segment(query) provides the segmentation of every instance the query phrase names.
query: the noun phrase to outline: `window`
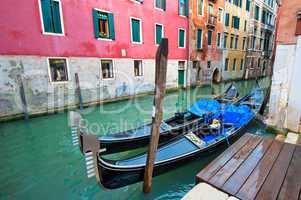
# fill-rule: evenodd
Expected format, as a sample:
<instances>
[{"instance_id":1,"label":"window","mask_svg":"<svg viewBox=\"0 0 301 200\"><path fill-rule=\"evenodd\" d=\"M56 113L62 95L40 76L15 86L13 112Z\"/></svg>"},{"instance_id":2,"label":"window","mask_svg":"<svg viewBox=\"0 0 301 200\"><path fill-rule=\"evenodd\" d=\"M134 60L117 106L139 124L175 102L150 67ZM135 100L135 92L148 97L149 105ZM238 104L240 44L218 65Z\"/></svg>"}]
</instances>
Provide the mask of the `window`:
<instances>
[{"instance_id":1,"label":"window","mask_svg":"<svg viewBox=\"0 0 301 200\"><path fill-rule=\"evenodd\" d=\"M225 60L224 66L224 70L227 71L228 71L228 69L229 59L227 57Z\"/></svg>"},{"instance_id":2,"label":"window","mask_svg":"<svg viewBox=\"0 0 301 200\"><path fill-rule=\"evenodd\" d=\"M193 69L201 68L200 67L200 61L196 60L194 61L193 62Z\"/></svg>"},{"instance_id":3,"label":"window","mask_svg":"<svg viewBox=\"0 0 301 200\"><path fill-rule=\"evenodd\" d=\"M188 16L188 11L189 13L188 6L188 0L178 0L179 2L179 15L184 16Z\"/></svg>"},{"instance_id":4,"label":"window","mask_svg":"<svg viewBox=\"0 0 301 200\"><path fill-rule=\"evenodd\" d=\"M249 11L250 11L250 0L246 0L246 10Z\"/></svg>"},{"instance_id":5,"label":"window","mask_svg":"<svg viewBox=\"0 0 301 200\"><path fill-rule=\"evenodd\" d=\"M238 39L239 39L237 35L235 38L235 49L238 49Z\"/></svg>"},{"instance_id":6,"label":"window","mask_svg":"<svg viewBox=\"0 0 301 200\"><path fill-rule=\"evenodd\" d=\"M223 46L224 48L228 48L227 47L228 33L224 33L224 39L223 43L224 41Z\"/></svg>"},{"instance_id":7,"label":"window","mask_svg":"<svg viewBox=\"0 0 301 200\"><path fill-rule=\"evenodd\" d=\"M244 37L243 40L242 46L242 50L245 50L246 42L246 37Z\"/></svg>"},{"instance_id":8,"label":"window","mask_svg":"<svg viewBox=\"0 0 301 200\"><path fill-rule=\"evenodd\" d=\"M260 68L261 60L262 59L258 58L257 67Z\"/></svg>"},{"instance_id":9,"label":"window","mask_svg":"<svg viewBox=\"0 0 301 200\"><path fill-rule=\"evenodd\" d=\"M197 11L198 15L203 15L203 0L197 0Z\"/></svg>"},{"instance_id":10,"label":"window","mask_svg":"<svg viewBox=\"0 0 301 200\"><path fill-rule=\"evenodd\" d=\"M178 64L179 70L184 70L185 68L185 61L179 61Z\"/></svg>"},{"instance_id":11,"label":"window","mask_svg":"<svg viewBox=\"0 0 301 200\"><path fill-rule=\"evenodd\" d=\"M214 14L214 9L213 4L209 4L208 11L209 14L212 15Z\"/></svg>"},{"instance_id":12,"label":"window","mask_svg":"<svg viewBox=\"0 0 301 200\"><path fill-rule=\"evenodd\" d=\"M243 68L244 61L245 60L241 59L240 66L240 70L244 69Z\"/></svg>"},{"instance_id":13,"label":"window","mask_svg":"<svg viewBox=\"0 0 301 200\"><path fill-rule=\"evenodd\" d=\"M142 43L142 36L141 25L141 21L140 19L132 18L131 19L131 37L132 43Z\"/></svg>"},{"instance_id":14,"label":"window","mask_svg":"<svg viewBox=\"0 0 301 200\"><path fill-rule=\"evenodd\" d=\"M64 58L49 58L48 61L50 77L50 81L53 82L63 82L68 81L68 77L67 60Z\"/></svg>"},{"instance_id":15,"label":"window","mask_svg":"<svg viewBox=\"0 0 301 200\"><path fill-rule=\"evenodd\" d=\"M155 0L155 7L161 9L165 11L166 9L166 0Z\"/></svg>"},{"instance_id":16,"label":"window","mask_svg":"<svg viewBox=\"0 0 301 200\"><path fill-rule=\"evenodd\" d=\"M202 29L197 29L197 49L202 49Z\"/></svg>"},{"instance_id":17,"label":"window","mask_svg":"<svg viewBox=\"0 0 301 200\"><path fill-rule=\"evenodd\" d=\"M255 5L255 9L254 14L256 20L259 20L259 15L260 9L258 5Z\"/></svg>"},{"instance_id":18,"label":"window","mask_svg":"<svg viewBox=\"0 0 301 200\"><path fill-rule=\"evenodd\" d=\"M232 16L232 27L236 29L239 29L240 23L240 18L236 16Z\"/></svg>"},{"instance_id":19,"label":"window","mask_svg":"<svg viewBox=\"0 0 301 200\"><path fill-rule=\"evenodd\" d=\"M229 26L230 20L230 18L229 13L226 13L225 16L225 26Z\"/></svg>"},{"instance_id":20,"label":"window","mask_svg":"<svg viewBox=\"0 0 301 200\"><path fill-rule=\"evenodd\" d=\"M210 69L211 67L211 61L207 61L207 68Z\"/></svg>"},{"instance_id":21,"label":"window","mask_svg":"<svg viewBox=\"0 0 301 200\"><path fill-rule=\"evenodd\" d=\"M212 44L212 30L208 30L208 46L211 46Z\"/></svg>"},{"instance_id":22,"label":"window","mask_svg":"<svg viewBox=\"0 0 301 200\"><path fill-rule=\"evenodd\" d=\"M134 0L139 3L143 3L144 0Z\"/></svg>"},{"instance_id":23,"label":"window","mask_svg":"<svg viewBox=\"0 0 301 200\"><path fill-rule=\"evenodd\" d=\"M233 71L237 70L236 69L236 58L234 58L232 68Z\"/></svg>"},{"instance_id":24,"label":"window","mask_svg":"<svg viewBox=\"0 0 301 200\"><path fill-rule=\"evenodd\" d=\"M217 47L220 48L221 46L221 33L217 33Z\"/></svg>"},{"instance_id":25,"label":"window","mask_svg":"<svg viewBox=\"0 0 301 200\"><path fill-rule=\"evenodd\" d=\"M247 20L245 20L244 25L244 31L248 30L247 29Z\"/></svg>"},{"instance_id":26,"label":"window","mask_svg":"<svg viewBox=\"0 0 301 200\"><path fill-rule=\"evenodd\" d=\"M222 22L223 14L223 10L224 9L220 8L218 10L218 21L221 22Z\"/></svg>"},{"instance_id":27,"label":"window","mask_svg":"<svg viewBox=\"0 0 301 200\"><path fill-rule=\"evenodd\" d=\"M257 37L253 36L252 45L252 49L255 49L256 45L256 38Z\"/></svg>"},{"instance_id":28,"label":"window","mask_svg":"<svg viewBox=\"0 0 301 200\"><path fill-rule=\"evenodd\" d=\"M134 60L134 72L135 76L143 76L143 71L142 60Z\"/></svg>"},{"instance_id":29,"label":"window","mask_svg":"<svg viewBox=\"0 0 301 200\"><path fill-rule=\"evenodd\" d=\"M234 37L235 36L231 35L230 42L230 48L233 48Z\"/></svg>"},{"instance_id":30,"label":"window","mask_svg":"<svg viewBox=\"0 0 301 200\"><path fill-rule=\"evenodd\" d=\"M94 28L94 32L95 38L108 39L115 40L114 20L113 14L101 11L99 11L95 9L93 9L93 16Z\"/></svg>"},{"instance_id":31,"label":"window","mask_svg":"<svg viewBox=\"0 0 301 200\"><path fill-rule=\"evenodd\" d=\"M160 44L163 37L164 37L163 26L164 25L156 24L155 25L155 42L158 46Z\"/></svg>"},{"instance_id":32,"label":"window","mask_svg":"<svg viewBox=\"0 0 301 200\"><path fill-rule=\"evenodd\" d=\"M178 32L179 36L178 45L180 48L185 48L185 30L183 29L179 29L179 34Z\"/></svg>"},{"instance_id":33,"label":"window","mask_svg":"<svg viewBox=\"0 0 301 200\"><path fill-rule=\"evenodd\" d=\"M113 64L112 60L101 60L101 64L102 76L103 79L113 78L114 77L113 70Z\"/></svg>"},{"instance_id":34,"label":"window","mask_svg":"<svg viewBox=\"0 0 301 200\"><path fill-rule=\"evenodd\" d=\"M59 0L40 0L41 16L42 20L43 32L46 33L60 34L64 34L63 30L63 26L61 8L61 1Z\"/></svg>"}]
</instances>

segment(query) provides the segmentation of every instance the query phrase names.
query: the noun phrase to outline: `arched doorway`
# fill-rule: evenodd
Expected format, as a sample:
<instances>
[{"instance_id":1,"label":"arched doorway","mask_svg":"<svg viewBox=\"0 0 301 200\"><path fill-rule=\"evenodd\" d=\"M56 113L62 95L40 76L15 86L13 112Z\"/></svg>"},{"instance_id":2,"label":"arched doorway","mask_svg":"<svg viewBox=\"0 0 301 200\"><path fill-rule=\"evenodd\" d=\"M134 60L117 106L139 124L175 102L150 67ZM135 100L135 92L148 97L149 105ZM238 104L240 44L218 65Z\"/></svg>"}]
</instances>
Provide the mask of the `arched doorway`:
<instances>
[{"instance_id":1,"label":"arched doorway","mask_svg":"<svg viewBox=\"0 0 301 200\"><path fill-rule=\"evenodd\" d=\"M221 80L221 76L220 72L218 68L216 68L213 73L212 78L212 82L215 83L219 83Z\"/></svg>"}]
</instances>

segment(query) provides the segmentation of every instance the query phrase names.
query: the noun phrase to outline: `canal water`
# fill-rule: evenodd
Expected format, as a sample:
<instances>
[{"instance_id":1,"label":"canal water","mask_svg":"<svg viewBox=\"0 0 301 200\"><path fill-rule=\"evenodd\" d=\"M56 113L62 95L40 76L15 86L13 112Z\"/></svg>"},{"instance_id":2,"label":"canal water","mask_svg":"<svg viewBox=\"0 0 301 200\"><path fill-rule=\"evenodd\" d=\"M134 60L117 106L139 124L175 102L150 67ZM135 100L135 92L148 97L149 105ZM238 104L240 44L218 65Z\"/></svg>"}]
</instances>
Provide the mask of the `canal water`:
<instances>
[{"instance_id":1,"label":"canal water","mask_svg":"<svg viewBox=\"0 0 301 200\"><path fill-rule=\"evenodd\" d=\"M199 158L183 166L164 174L154 178L152 191L148 196L142 193L142 184L139 183L112 191L108 191L103 189L98 186L94 178L90 179L86 177L85 165L84 160L78 148L72 145L71 133L68 127L68 113L59 113L57 114L30 119L28 124L21 120L10 122L0 124L0 200L5 199L88 199L113 200L164 199L170 200L181 199L187 191L193 187L196 173L217 156L220 152L215 153L205 158ZM87 126L89 131L99 135L126 129L138 126L151 120L151 115L153 96L145 96L134 99L110 103L85 109L82 113L87 122ZM168 93L164 101L164 119L172 116L175 112L183 109L191 104L200 98L207 98L213 94L217 94L224 90L230 83L194 88L182 93ZM255 81L239 81L235 83L239 90L241 96L251 91L255 84ZM264 130L264 125L256 120L248 131L258 135L273 136ZM122 157L136 153L135 151L116 155L112 157ZM261 79L260 85L266 87L269 81L268 79Z\"/></svg>"}]
</instances>

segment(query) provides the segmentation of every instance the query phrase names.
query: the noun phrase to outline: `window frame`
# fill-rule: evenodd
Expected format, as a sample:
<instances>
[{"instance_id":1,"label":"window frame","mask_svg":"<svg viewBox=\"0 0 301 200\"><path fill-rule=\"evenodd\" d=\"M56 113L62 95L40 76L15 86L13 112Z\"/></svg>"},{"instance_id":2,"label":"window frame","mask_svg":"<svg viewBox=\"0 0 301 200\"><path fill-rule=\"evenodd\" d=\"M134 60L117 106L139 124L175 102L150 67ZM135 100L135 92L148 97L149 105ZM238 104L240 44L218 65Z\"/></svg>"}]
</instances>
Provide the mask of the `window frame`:
<instances>
[{"instance_id":1,"label":"window frame","mask_svg":"<svg viewBox=\"0 0 301 200\"><path fill-rule=\"evenodd\" d=\"M134 69L134 77L139 78L139 77L143 77L144 75L143 62L143 60L141 59L133 59ZM141 75L136 76L135 71L135 61L141 61Z\"/></svg>"},{"instance_id":2,"label":"window frame","mask_svg":"<svg viewBox=\"0 0 301 200\"><path fill-rule=\"evenodd\" d=\"M222 48L222 36L221 32L217 32L216 37L216 47L218 48ZM218 44L219 41L219 45ZM219 37L219 40L218 39Z\"/></svg>"},{"instance_id":3,"label":"window frame","mask_svg":"<svg viewBox=\"0 0 301 200\"><path fill-rule=\"evenodd\" d=\"M203 49L203 29L201 28L197 28L196 31L197 31L197 35L196 46L197 50L199 50ZM200 48L198 48L198 33L200 29L201 31L201 35Z\"/></svg>"},{"instance_id":4,"label":"window frame","mask_svg":"<svg viewBox=\"0 0 301 200\"><path fill-rule=\"evenodd\" d=\"M39 8L40 20L42 28L42 33L43 35L58 36L65 36L64 22L63 15L62 4L61 0L53 0L51 1L55 1L59 3L60 19L61 26L62 30L62 33L58 33L46 32L44 26L44 22L42 9L41 0L38 0Z\"/></svg>"},{"instance_id":5,"label":"window frame","mask_svg":"<svg viewBox=\"0 0 301 200\"><path fill-rule=\"evenodd\" d=\"M110 14L108 13L113 14L113 12L106 10L95 8L93 8L94 10L105 13ZM103 38L99 37L95 39L98 39L96 40L111 41L115 41L116 39L115 40L108 38ZM109 22L110 23L109 21L108 21L108 26L110 26ZM109 31L109 37L110 35L110 29ZM114 26L115 28L115 23ZM93 28L94 30L94 27ZM115 33L116 35L116 32Z\"/></svg>"},{"instance_id":6,"label":"window frame","mask_svg":"<svg viewBox=\"0 0 301 200\"><path fill-rule=\"evenodd\" d=\"M232 67L232 71L236 71L236 66L237 62L236 64L237 60L235 57L233 60Z\"/></svg>"},{"instance_id":7,"label":"window frame","mask_svg":"<svg viewBox=\"0 0 301 200\"><path fill-rule=\"evenodd\" d=\"M229 58L225 58L224 63L224 71L229 71ZM227 61L228 62L226 62L226 61ZM226 64L227 63L227 66Z\"/></svg>"},{"instance_id":8,"label":"window frame","mask_svg":"<svg viewBox=\"0 0 301 200\"><path fill-rule=\"evenodd\" d=\"M155 37L155 45L159 46L161 44L157 44L157 33L156 26L158 25L162 27L162 32L161 39L164 38L164 25L159 23L155 23L155 28L154 32L155 36L154 39Z\"/></svg>"},{"instance_id":9,"label":"window frame","mask_svg":"<svg viewBox=\"0 0 301 200\"><path fill-rule=\"evenodd\" d=\"M116 78L115 73L116 75L115 70L115 66L114 68L115 64L115 60L111 58L101 58L100 60L99 58L100 68L100 76L102 81L113 80L115 80L115 76ZM102 69L102 61L107 61L105 60L110 60L112 61L112 65L113 71L112 69L113 75L113 77L107 78L103 78Z\"/></svg>"},{"instance_id":10,"label":"window frame","mask_svg":"<svg viewBox=\"0 0 301 200\"><path fill-rule=\"evenodd\" d=\"M219 22L222 23L224 23L224 9L222 7L218 7L218 15L220 10L221 10L221 17Z\"/></svg>"},{"instance_id":11,"label":"window frame","mask_svg":"<svg viewBox=\"0 0 301 200\"><path fill-rule=\"evenodd\" d=\"M141 18L133 17L131 15L130 20L130 27L131 43L134 44L143 44L143 35L142 24L142 20ZM133 41L133 37L132 26L132 19L137 20L140 22L139 24L140 36L140 40L142 41L138 42Z\"/></svg>"},{"instance_id":12,"label":"window frame","mask_svg":"<svg viewBox=\"0 0 301 200\"><path fill-rule=\"evenodd\" d=\"M162 8L157 7L156 4L156 0L152 1L154 2L154 8L160 11L165 12L166 11L166 7L165 10ZM166 2L166 0L165 0L165 4Z\"/></svg>"},{"instance_id":13,"label":"window frame","mask_svg":"<svg viewBox=\"0 0 301 200\"><path fill-rule=\"evenodd\" d=\"M47 58L48 74L49 80L51 84L55 85L60 84L65 84L69 82L70 80L69 62L69 61L67 57L47 57L46 60ZM67 72L68 80L66 81L53 81L52 79L50 67L50 59L64 59L66 60L66 64Z\"/></svg>"},{"instance_id":14,"label":"window frame","mask_svg":"<svg viewBox=\"0 0 301 200\"><path fill-rule=\"evenodd\" d=\"M207 30L207 46L209 47L213 47L213 32L214 34L213 30ZM210 45L209 44L209 32L211 32Z\"/></svg>"},{"instance_id":15,"label":"window frame","mask_svg":"<svg viewBox=\"0 0 301 200\"><path fill-rule=\"evenodd\" d=\"M178 48L185 49L186 47L186 30L183 28L178 28ZM180 45L180 31L183 30L184 32L184 45L182 48Z\"/></svg>"},{"instance_id":16,"label":"window frame","mask_svg":"<svg viewBox=\"0 0 301 200\"><path fill-rule=\"evenodd\" d=\"M197 16L203 16L204 16L204 0L197 0L196 7L197 5ZM203 2L202 5L202 14L200 15L199 12L199 3L197 2L202 1Z\"/></svg>"}]
</instances>

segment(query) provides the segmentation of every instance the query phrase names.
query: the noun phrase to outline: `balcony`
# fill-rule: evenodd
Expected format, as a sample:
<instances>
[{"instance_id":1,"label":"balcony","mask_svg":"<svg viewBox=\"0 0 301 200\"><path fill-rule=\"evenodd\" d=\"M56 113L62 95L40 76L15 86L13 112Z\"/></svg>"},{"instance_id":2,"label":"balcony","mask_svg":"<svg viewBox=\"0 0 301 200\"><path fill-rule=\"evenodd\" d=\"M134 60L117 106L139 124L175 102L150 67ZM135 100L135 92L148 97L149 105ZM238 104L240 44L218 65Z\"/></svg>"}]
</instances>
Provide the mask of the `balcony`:
<instances>
[{"instance_id":1,"label":"balcony","mask_svg":"<svg viewBox=\"0 0 301 200\"><path fill-rule=\"evenodd\" d=\"M215 15L209 14L208 16L207 23L207 27L210 28L214 29L216 25L217 21L217 17Z\"/></svg>"}]
</instances>

